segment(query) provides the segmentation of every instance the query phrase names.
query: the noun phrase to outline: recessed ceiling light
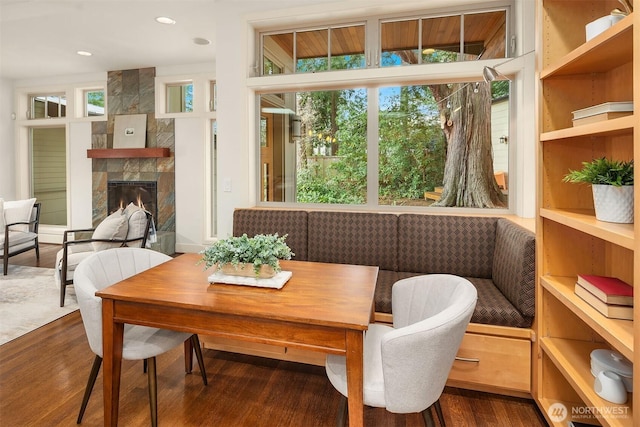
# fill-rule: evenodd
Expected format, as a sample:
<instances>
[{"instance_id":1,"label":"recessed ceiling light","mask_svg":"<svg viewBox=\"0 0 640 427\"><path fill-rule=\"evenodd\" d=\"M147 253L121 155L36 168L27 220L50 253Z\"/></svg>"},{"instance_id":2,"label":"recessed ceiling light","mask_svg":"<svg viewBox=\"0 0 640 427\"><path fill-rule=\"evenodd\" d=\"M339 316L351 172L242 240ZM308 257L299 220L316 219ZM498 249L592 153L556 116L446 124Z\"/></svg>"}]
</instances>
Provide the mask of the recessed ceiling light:
<instances>
[{"instance_id":1,"label":"recessed ceiling light","mask_svg":"<svg viewBox=\"0 0 640 427\"><path fill-rule=\"evenodd\" d=\"M193 42L198 45L207 45L211 44L211 41L207 39L198 37L197 37L193 39Z\"/></svg>"},{"instance_id":2,"label":"recessed ceiling light","mask_svg":"<svg viewBox=\"0 0 640 427\"><path fill-rule=\"evenodd\" d=\"M159 23L163 24L172 25L176 23L176 21L170 17L160 16L161 17L156 17L155 20Z\"/></svg>"},{"instance_id":3,"label":"recessed ceiling light","mask_svg":"<svg viewBox=\"0 0 640 427\"><path fill-rule=\"evenodd\" d=\"M87 51L80 50L76 52L78 55L85 56L92 56L92 53Z\"/></svg>"}]
</instances>

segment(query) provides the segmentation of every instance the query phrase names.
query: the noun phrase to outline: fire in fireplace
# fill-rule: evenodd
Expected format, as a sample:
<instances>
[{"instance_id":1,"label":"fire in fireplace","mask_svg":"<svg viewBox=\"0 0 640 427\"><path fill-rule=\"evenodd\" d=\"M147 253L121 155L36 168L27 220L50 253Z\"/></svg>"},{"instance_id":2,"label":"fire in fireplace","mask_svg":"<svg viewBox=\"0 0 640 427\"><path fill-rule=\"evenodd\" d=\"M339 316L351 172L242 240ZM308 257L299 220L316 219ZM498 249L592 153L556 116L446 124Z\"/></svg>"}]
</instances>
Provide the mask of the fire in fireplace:
<instances>
[{"instance_id":1,"label":"fire in fireplace","mask_svg":"<svg viewBox=\"0 0 640 427\"><path fill-rule=\"evenodd\" d=\"M154 181L109 181L107 184L107 205L109 214L121 207L126 207L129 203L133 203L144 208L151 213L157 222L157 183Z\"/></svg>"}]
</instances>

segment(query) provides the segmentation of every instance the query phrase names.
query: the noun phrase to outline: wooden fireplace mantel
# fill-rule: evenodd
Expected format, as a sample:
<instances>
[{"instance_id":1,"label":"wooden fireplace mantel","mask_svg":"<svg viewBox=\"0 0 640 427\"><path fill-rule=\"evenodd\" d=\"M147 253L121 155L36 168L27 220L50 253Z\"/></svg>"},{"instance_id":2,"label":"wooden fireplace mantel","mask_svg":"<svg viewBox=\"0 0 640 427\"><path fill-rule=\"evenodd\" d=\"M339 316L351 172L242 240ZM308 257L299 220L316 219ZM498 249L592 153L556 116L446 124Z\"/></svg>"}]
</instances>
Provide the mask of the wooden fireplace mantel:
<instances>
[{"instance_id":1,"label":"wooden fireplace mantel","mask_svg":"<svg viewBox=\"0 0 640 427\"><path fill-rule=\"evenodd\" d=\"M170 148L161 147L159 148L128 148L106 149L87 149L87 158L147 158L170 157Z\"/></svg>"}]
</instances>

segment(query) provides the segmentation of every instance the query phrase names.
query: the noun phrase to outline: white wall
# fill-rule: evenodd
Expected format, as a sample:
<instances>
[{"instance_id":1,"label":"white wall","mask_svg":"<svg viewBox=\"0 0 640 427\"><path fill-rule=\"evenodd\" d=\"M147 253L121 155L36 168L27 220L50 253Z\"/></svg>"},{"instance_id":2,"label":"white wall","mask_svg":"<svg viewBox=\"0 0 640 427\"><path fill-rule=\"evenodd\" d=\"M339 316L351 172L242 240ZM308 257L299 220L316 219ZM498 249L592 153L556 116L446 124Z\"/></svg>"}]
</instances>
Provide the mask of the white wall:
<instances>
[{"instance_id":1,"label":"white wall","mask_svg":"<svg viewBox=\"0 0 640 427\"><path fill-rule=\"evenodd\" d=\"M176 214L176 252L197 252L201 249L206 236L204 224L206 218L205 211L205 161L206 127L208 121L201 118L175 118L175 192Z\"/></svg>"},{"instance_id":2,"label":"white wall","mask_svg":"<svg viewBox=\"0 0 640 427\"><path fill-rule=\"evenodd\" d=\"M491 137L493 153L493 164L494 172L503 171L508 173L508 165L509 159L508 155L509 149L508 143L506 144L500 142L500 138L503 136L507 136L508 141L509 129L509 100L506 99L499 102L494 102L491 107Z\"/></svg>"},{"instance_id":3,"label":"white wall","mask_svg":"<svg viewBox=\"0 0 640 427\"><path fill-rule=\"evenodd\" d=\"M92 160L87 157L87 149L91 148L91 122L72 122L69 124L68 141L68 188L69 192L68 199L70 212L69 217L71 222L68 228L73 229L92 228Z\"/></svg>"},{"instance_id":4,"label":"white wall","mask_svg":"<svg viewBox=\"0 0 640 427\"><path fill-rule=\"evenodd\" d=\"M235 208L254 206L255 160L254 150L249 150L255 134L248 132L253 127L248 125L253 118L254 103L247 90L245 82L248 71L248 64L246 48L249 37L247 25L242 17L242 13L235 4L220 3L221 12L216 19L216 79L218 86L218 142L217 146L218 162L218 221L217 225L218 236L225 237L232 234L232 215ZM230 187L230 191L223 191L225 186Z\"/></svg>"},{"instance_id":5,"label":"white wall","mask_svg":"<svg viewBox=\"0 0 640 427\"><path fill-rule=\"evenodd\" d=\"M14 121L12 117L13 109L13 81L0 78L0 198L7 200L11 200L15 199L16 175L14 164L15 164L14 136Z\"/></svg>"}]
</instances>

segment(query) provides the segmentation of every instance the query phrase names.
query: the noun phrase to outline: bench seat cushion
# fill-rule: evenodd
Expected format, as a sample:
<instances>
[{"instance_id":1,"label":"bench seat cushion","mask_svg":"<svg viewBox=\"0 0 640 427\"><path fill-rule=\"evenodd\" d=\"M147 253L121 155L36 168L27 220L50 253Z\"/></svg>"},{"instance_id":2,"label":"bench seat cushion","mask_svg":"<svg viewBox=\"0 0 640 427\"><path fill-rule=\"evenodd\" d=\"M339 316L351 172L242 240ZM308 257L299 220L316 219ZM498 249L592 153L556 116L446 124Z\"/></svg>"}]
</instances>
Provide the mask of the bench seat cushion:
<instances>
[{"instance_id":1,"label":"bench seat cushion","mask_svg":"<svg viewBox=\"0 0 640 427\"><path fill-rule=\"evenodd\" d=\"M476 306L471 322L499 326L504 326L524 328L532 327L533 317L524 317L517 309L500 291L495 285L491 279L484 279L465 277L473 283L477 290L478 298Z\"/></svg>"},{"instance_id":2,"label":"bench seat cushion","mask_svg":"<svg viewBox=\"0 0 640 427\"><path fill-rule=\"evenodd\" d=\"M465 277L474 284L478 293L478 299L474 313L470 322L500 326L519 327L531 327L533 319L533 317L523 316L509 301L500 291L495 285L491 279L484 279ZM375 312L392 314L391 296L392 294L392 287L395 282L402 279L416 276L421 274L406 272L397 272L386 270L379 270L378 279L375 294Z\"/></svg>"}]
</instances>

